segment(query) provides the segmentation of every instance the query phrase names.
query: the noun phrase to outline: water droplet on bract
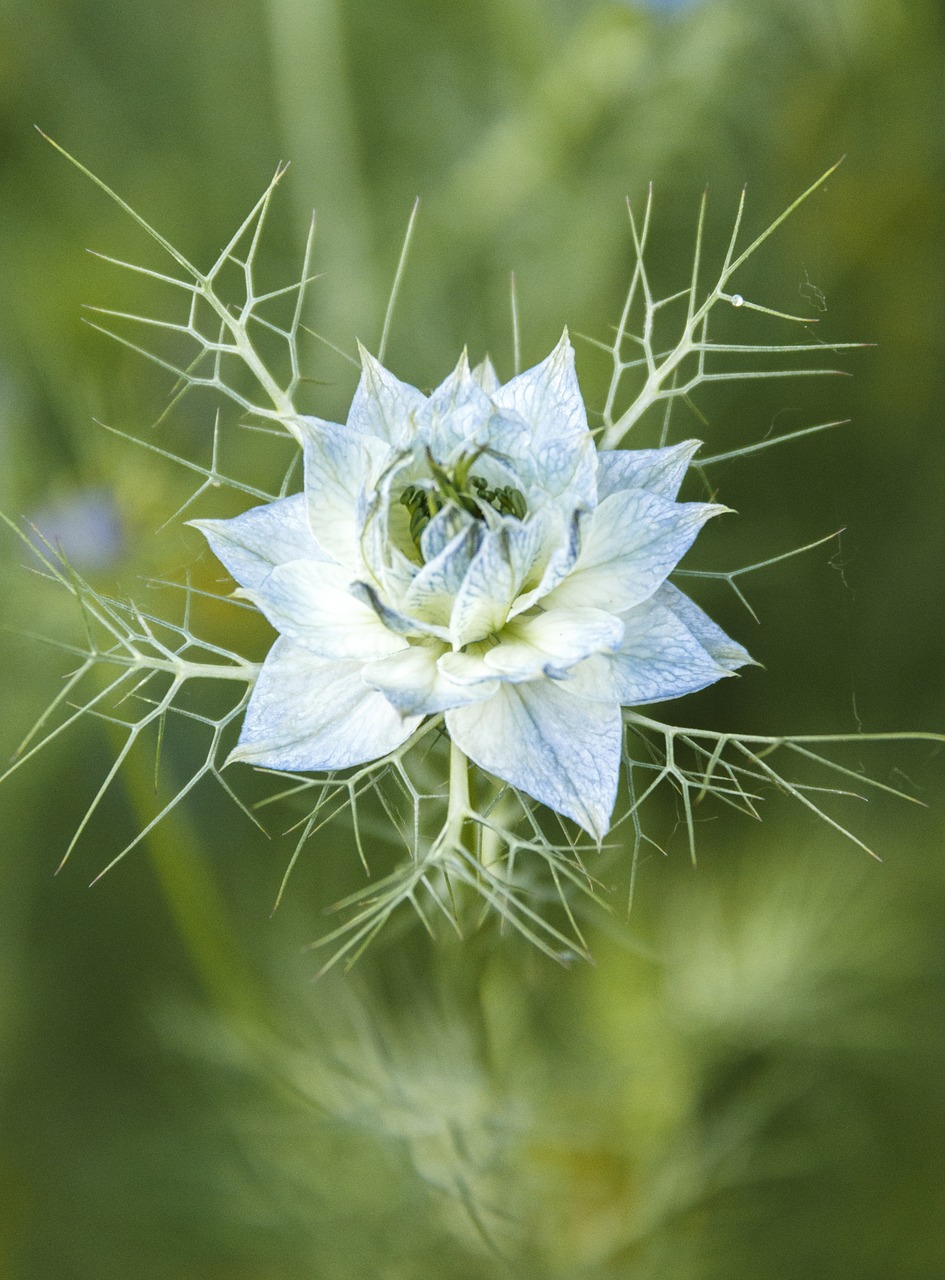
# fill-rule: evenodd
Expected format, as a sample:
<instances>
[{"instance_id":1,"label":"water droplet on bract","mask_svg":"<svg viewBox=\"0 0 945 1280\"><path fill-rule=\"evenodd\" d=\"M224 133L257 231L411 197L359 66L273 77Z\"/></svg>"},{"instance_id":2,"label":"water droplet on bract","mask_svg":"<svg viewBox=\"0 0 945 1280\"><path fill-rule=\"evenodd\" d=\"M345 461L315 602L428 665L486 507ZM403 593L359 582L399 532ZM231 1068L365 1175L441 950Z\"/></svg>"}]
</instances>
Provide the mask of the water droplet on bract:
<instances>
[{"instance_id":1,"label":"water droplet on bract","mask_svg":"<svg viewBox=\"0 0 945 1280\"><path fill-rule=\"evenodd\" d=\"M734 294L731 298L731 304L735 307L740 307L744 305L744 299L742 295L738 294Z\"/></svg>"}]
</instances>

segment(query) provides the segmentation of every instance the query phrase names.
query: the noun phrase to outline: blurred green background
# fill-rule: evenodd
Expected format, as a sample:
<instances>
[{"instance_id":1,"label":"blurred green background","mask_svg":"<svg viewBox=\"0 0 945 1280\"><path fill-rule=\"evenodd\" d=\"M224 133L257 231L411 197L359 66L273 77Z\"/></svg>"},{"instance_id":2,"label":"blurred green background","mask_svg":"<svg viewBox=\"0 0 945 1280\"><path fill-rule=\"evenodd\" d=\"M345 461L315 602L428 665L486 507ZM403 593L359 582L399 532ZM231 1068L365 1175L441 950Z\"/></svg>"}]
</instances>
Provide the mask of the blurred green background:
<instances>
[{"instance_id":1,"label":"blurred green background","mask_svg":"<svg viewBox=\"0 0 945 1280\"><path fill-rule=\"evenodd\" d=\"M110 762L108 730L88 721L3 786L0 897L0 1276L24 1280L277 1280L495 1276L937 1280L945 1274L945 792L941 753L909 746L863 755L875 777L911 788L928 810L881 800L840 810L884 857L882 866L776 799L763 825L707 813L695 872L669 803L654 821L670 855L643 861L631 923L593 926L596 966L562 970L490 929L462 944L393 929L349 976L310 982L318 961L300 948L326 928L322 910L358 873L344 828L308 852L280 912L269 915L290 845L263 839L215 794L202 792L91 892L85 886L155 808L147 762L136 763L57 879L53 870ZM92 418L144 435L169 387L167 377L81 324L81 304L146 306L150 292L84 252L86 247L159 265L136 228L32 131L36 122L116 188L198 264L209 263L282 160L288 160L265 265L290 280L312 206L319 210L317 328L344 349L375 342L412 199L423 203L388 359L399 376L427 387L451 368L463 343L510 375L509 270L516 270L526 363L544 356L564 326L605 339L619 311L631 260L624 199L656 189L654 264L669 291L687 268L699 195L710 186L710 247L719 247L746 181L749 231L757 231L842 153L847 163L765 250L748 279L755 296L786 310L817 306L824 338L877 343L845 359L854 379L736 385L701 401L710 425L686 425L714 451L837 416L853 424L730 466L719 477L721 498L741 513L699 548L705 564L740 565L845 528L840 540L749 582L760 627L722 589L698 597L765 666L683 705L687 721L764 731L944 730L945 446L943 440L945 13L937 0L705 0L686 4L568 0L155 0L0 0L0 509L47 527L100 587L145 593L140 574L179 577L201 552L192 530L154 531L187 493L182 474L96 428ZM13 634L3 638L3 749L11 752L67 669L63 656ZM0 589L11 626L71 636L74 605L31 577L11 536L0 559ZM313 401L326 417L342 413L353 386L346 364L312 344ZM213 406L193 397L164 429L165 444L206 460ZM586 346L577 365L590 407L603 404L605 368ZM184 735L164 748L170 773L186 768Z\"/></svg>"}]
</instances>

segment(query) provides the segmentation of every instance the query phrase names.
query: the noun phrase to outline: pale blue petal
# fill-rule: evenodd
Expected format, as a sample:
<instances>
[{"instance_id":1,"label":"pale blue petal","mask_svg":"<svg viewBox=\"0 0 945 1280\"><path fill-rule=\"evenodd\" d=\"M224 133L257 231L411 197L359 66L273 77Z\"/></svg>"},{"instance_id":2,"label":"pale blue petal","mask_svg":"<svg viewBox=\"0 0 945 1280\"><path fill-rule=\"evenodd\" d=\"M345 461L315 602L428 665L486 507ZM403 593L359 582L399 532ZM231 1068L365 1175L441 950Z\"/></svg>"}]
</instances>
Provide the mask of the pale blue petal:
<instances>
[{"instance_id":1,"label":"pale blue petal","mask_svg":"<svg viewBox=\"0 0 945 1280\"><path fill-rule=\"evenodd\" d=\"M347 428L364 435L377 437L396 448L402 447L414 434L414 417L425 405L426 399L418 389L398 379L381 365L364 347L359 344L362 372L347 419Z\"/></svg>"},{"instance_id":2,"label":"pale blue petal","mask_svg":"<svg viewBox=\"0 0 945 1280\"><path fill-rule=\"evenodd\" d=\"M599 502L617 491L641 487L668 499L675 499L694 454L702 446L700 441L690 440L671 446L654 449L602 451L598 452L597 489Z\"/></svg>"},{"instance_id":3,"label":"pale blue petal","mask_svg":"<svg viewBox=\"0 0 945 1280\"><path fill-rule=\"evenodd\" d=\"M481 363L472 370L472 377L485 392L490 395L499 389L500 383L494 367L490 359L487 355Z\"/></svg>"},{"instance_id":4,"label":"pale blue petal","mask_svg":"<svg viewBox=\"0 0 945 1280\"><path fill-rule=\"evenodd\" d=\"M582 533L590 517L590 512L580 509L573 512L567 521L556 512L549 512L551 519L546 521L544 536L544 549L549 555L538 584L524 593L515 601L511 610L511 616L515 616L533 607L536 603L543 602L558 585L565 581L574 568L580 554L582 542Z\"/></svg>"},{"instance_id":5,"label":"pale blue petal","mask_svg":"<svg viewBox=\"0 0 945 1280\"><path fill-rule=\"evenodd\" d=\"M718 505L701 503L676 504L641 488L614 493L600 504L591 518L573 571L543 602L546 607L591 606L618 613L643 602L653 594L689 547L706 521L727 509Z\"/></svg>"},{"instance_id":6,"label":"pale blue petal","mask_svg":"<svg viewBox=\"0 0 945 1280\"><path fill-rule=\"evenodd\" d=\"M754 661L745 649L730 637L708 617L700 607L672 584L668 582L663 584L654 599L670 608L717 663L726 669L733 671L745 665L755 665Z\"/></svg>"},{"instance_id":7,"label":"pale blue petal","mask_svg":"<svg viewBox=\"0 0 945 1280\"><path fill-rule=\"evenodd\" d=\"M625 634L623 643L611 660L618 700L625 706L640 705L677 697L694 692L732 674L733 666L721 665L674 610L661 601L665 598L662 591L651 599L624 614Z\"/></svg>"},{"instance_id":8,"label":"pale blue petal","mask_svg":"<svg viewBox=\"0 0 945 1280\"><path fill-rule=\"evenodd\" d=\"M351 584L350 591L353 596L369 605L388 629L399 635L418 637L429 635L445 641L450 641L450 633L446 627L413 617L386 603L372 585L359 581Z\"/></svg>"},{"instance_id":9,"label":"pale blue petal","mask_svg":"<svg viewBox=\"0 0 945 1280\"><path fill-rule=\"evenodd\" d=\"M421 717L403 717L382 694L366 685L362 677L362 662L323 659L285 637L279 637L266 659L252 693L238 744L228 759L288 771L327 771L360 764L388 754L408 738L419 725Z\"/></svg>"},{"instance_id":10,"label":"pale blue petal","mask_svg":"<svg viewBox=\"0 0 945 1280\"><path fill-rule=\"evenodd\" d=\"M500 407L514 410L530 426L536 445L555 437L585 437L588 430L587 418L574 367L574 354L566 330L557 346L547 358L538 365L514 378L492 394L492 401Z\"/></svg>"},{"instance_id":11,"label":"pale blue petal","mask_svg":"<svg viewBox=\"0 0 945 1280\"><path fill-rule=\"evenodd\" d=\"M304 456L304 483L309 525L318 544L334 560L357 572L362 571L364 562L361 540L368 504L390 455L389 447L382 441L340 425L313 418L298 418L302 433Z\"/></svg>"},{"instance_id":12,"label":"pale blue petal","mask_svg":"<svg viewBox=\"0 0 945 1280\"><path fill-rule=\"evenodd\" d=\"M541 548L541 528L532 522L506 519L497 527L487 531L455 597L450 620L450 631L454 646L458 648L482 639L500 630L507 620L513 602L519 594Z\"/></svg>"},{"instance_id":13,"label":"pale blue petal","mask_svg":"<svg viewBox=\"0 0 945 1280\"><path fill-rule=\"evenodd\" d=\"M333 563L308 560L297 560L276 567L257 589L241 593L252 600L279 632L290 637L322 657L338 659L357 658L363 660L379 658L403 648L406 642L402 636L388 629L369 604L350 594L351 575L349 570Z\"/></svg>"},{"instance_id":14,"label":"pale blue petal","mask_svg":"<svg viewBox=\"0 0 945 1280\"><path fill-rule=\"evenodd\" d=\"M459 590L482 541L483 529L480 523L467 516L466 526L437 554L418 571L401 598L402 608L407 615L448 628L456 594ZM436 520L448 514L445 510L437 515ZM439 539L430 539L431 548Z\"/></svg>"},{"instance_id":15,"label":"pale blue petal","mask_svg":"<svg viewBox=\"0 0 945 1280\"><path fill-rule=\"evenodd\" d=\"M618 617L597 609L582 608L553 610L528 617L520 617L509 623L500 634L499 643L483 655L484 664L503 678L514 682L533 679L545 675L553 679L563 679L572 668L591 655L618 649L624 637L624 624Z\"/></svg>"},{"instance_id":16,"label":"pale blue petal","mask_svg":"<svg viewBox=\"0 0 945 1280\"><path fill-rule=\"evenodd\" d=\"M313 536L307 520L307 503L303 493L256 507L236 517L224 520L195 520L190 523L204 534L213 552L234 579L244 587L253 588L258 586L278 564L297 559L321 560L325 558Z\"/></svg>"},{"instance_id":17,"label":"pale blue petal","mask_svg":"<svg viewBox=\"0 0 945 1280\"><path fill-rule=\"evenodd\" d=\"M606 833L615 801L621 759L622 719L619 706L573 696L564 684L545 679L523 684L502 684L496 694L487 701L445 712L447 729L453 741L474 763L559 813L571 818L599 841Z\"/></svg>"},{"instance_id":18,"label":"pale blue petal","mask_svg":"<svg viewBox=\"0 0 945 1280\"><path fill-rule=\"evenodd\" d=\"M366 665L362 673L366 682L383 693L390 703L403 714L428 715L490 697L499 687L495 679L473 683L457 684L438 666L438 659L443 652L443 646L415 644L391 656Z\"/></svg>"}]
</instances>

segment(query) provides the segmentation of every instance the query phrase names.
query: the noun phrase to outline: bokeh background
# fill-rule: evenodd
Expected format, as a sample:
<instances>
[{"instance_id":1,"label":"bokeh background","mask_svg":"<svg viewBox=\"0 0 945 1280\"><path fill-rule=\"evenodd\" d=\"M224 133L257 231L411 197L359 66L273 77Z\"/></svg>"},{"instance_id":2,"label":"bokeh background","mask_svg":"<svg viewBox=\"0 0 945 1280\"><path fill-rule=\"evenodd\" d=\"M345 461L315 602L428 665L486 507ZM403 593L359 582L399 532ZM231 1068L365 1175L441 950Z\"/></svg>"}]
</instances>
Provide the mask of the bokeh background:
<instances>
[{"instance_id":1,"label":"bokeh background","mask_svg":"<svg viewBox=\"0 0 945 1280\"><path fill-rule=\"evenodd\" d=\"M263 838L216 794L201 792L90 892L87 882L155 810L150 764L136 761L58 878L53 870L110 762L109 727L87 722L9 780L0 794L0 1275L18 1280L344 1280L460 1277L937 1280L945 1273L945 754L923 746L861 753L876 778L909 787L928 809L881 799L837 809L884 856L881 864L776 798L761 827L730 814L700 813L701 864L692 869L671 803L652 815L666 854L643 859L631 921L590 924L596 965L561 969L490 928L463 943L392 929L350 975L310 981L318 961L301 948L326 928L323 910L358 873L343 826L308 852L280 912L269 914L290 846ZM525 361L541 358L564 326L606 339L631 265L624 199L657 190L653 265L670 290L688 262L699 194L710 187L709 248L719 248L745 181L754 232L842 154L846 164L765 249L747 283L774 307L816 307L823 338L876 343L844 359L854 379L736 385L702 401L711 451L838 416L852 424L734 464L718 476L722 498L741 513L700 548L706 565L750 563L844 527L841 539L749 582L759 626L722 589L698 597L766 666L684 704L687 720L760 731L944 730L945 447L943 443L945 16L938 0L693 0L690 4L569 0L154 0L1 0L0 14L0 509L43 526L102 589L143 592L141 574L178 577L202 555L191 530L155 531L186 493L184 475L96 428L93 418L144 435L168 391L168 378L81 324L81 304L147 306L150 293L83 250L156 260L132 224L32 131L37 123L115 187L198 263L209 263L283 159L293 162L280 190L266 266L288 280L313 206L319 210L315 327L343 349L375 341L413 197L423 205L388 357L399 376L429 386L450 369L463 342L510 374L509 270L516 270ZM68 668L64 656L13 633L2 639L2 749L10 754ZM74 605L36 580L13 537L3 539L0 592L12 628L72 636ZM313 399L325 416L342 413L353 383L346 364L312 344ZM206 459L213 406L192 398L163 429L166 445ZM589 405L603 403L605 369L588 346L577 357ZM186 768L185 733L165 744L165 769ZM626 887L620 852L610 863L617 902Z\"/></svg>"}]
</instances>

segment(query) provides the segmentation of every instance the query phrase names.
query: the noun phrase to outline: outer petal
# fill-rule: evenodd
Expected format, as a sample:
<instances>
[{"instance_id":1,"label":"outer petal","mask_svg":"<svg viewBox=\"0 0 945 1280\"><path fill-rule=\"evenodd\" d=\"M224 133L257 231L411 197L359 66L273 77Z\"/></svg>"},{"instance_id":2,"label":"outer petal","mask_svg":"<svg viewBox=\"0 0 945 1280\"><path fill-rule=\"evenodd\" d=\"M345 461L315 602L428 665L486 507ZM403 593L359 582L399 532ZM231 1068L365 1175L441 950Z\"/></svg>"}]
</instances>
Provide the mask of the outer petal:
<instances>
[{"instance_id":1,"label":"outer petal","mask_svg":"<svg viewBox=\"0 0 945 1280\"><path fill-rule=\"evenodd\" d=\"M318 418L299 418L304 452L304 483L309 525L318 544L329 557L359 573L363 572L364 558L360 543L369 498L390 454L388 446L382 440Z\"/></svg>"},{"instance_id":2,"label":"outer petal","mask_svg":"<svg viewBox=\"0 0 945 1280\"><path fill-rule=\"evenodd\" d=\"M492 394L493 402L500 407L511 409L520 415L531 428L536 445L556 436L586 436L588 429L586 414L574 367L574 354L566 330L556 347L544 361L514 378Z\"/></svg>"},{"instance_id":3,"label":"outer petal","mask_svg":"<svg viewBox=\"0 0 945 1280\"><path fill-rule=\"evenodd\" d=\"M420 723L420 717L402 717L382 694L368 687L361 678L362 662L322 659L289 639L280 636L267 657L252 694L237 746L228 758L276 769L294 771L339 769L381 757L405 741Z\"/></svg>"},{"instance_id":4,"label":"outer petal","mask_svg":"<svg viewBox=\"0 0 945 1280\"><path fill-rule=\"evenodd\" d=\"M701 503L675 504L641 488L614 493L600 505L588 523L589 528L573 571L544 601L546 607L587 606L603 608L611 612L621 612L648 599L661 584L691 544L704 523L710 518L727 510L720 505Z\"/></svg>"},{"instance_id":5,"label":"outer petal","mask_svg":"<svg viewBox=\"0 0 945 1280\"><path fill-rule=\"evenodd\" d=\"M694 692L732 674L734 668L750 658L738 645L739 660L724 664L719 662L676 612L665 603L668 594L662 589L652 599L623 615L626 630L622 645L611 660L617 695L622 705L638 705L673 698Z\"/></svg>"},{"instance_id":6,"label":"outer petal","mask_svg":"<svg viewBox=\"0 0 945 1280\"><path fill-rule=\"evenodd\" d=\"M364 347L358 344L362 365L362 374L349 411L347 425L349 429L365 435L377 437L395 447L401 447L414 434L412 416L420 411L427 401L418 389L399 380L381 365Z\"/></svg>"},{"instance_id":7,"label":"outer petal","mask_svg":"<svg viewBox=\"0 0 945 1280\"><path fill-rule=\"evenodd\" d=\"M438 667L437 660L444 646L412 645L406 649L364 667L362 676L368 684L382 692L391 704L403 714L427 715L487 698L497 691L499 682L494 679L476 683L456 684Z\"/></svg>"},{"instance_id":8,"label":"outer petal","mask_svg":"<svg viewBox=\"0 0 945 1280\"><path fill-rule=\"evenodd\" d=\"M618 618L597 608L554 610L526 618L518 618L503 628L498 644L483 655L485 666L510 681L532 680L543 675L560 680L576 665L592 654L617 650L624 637L624 623Z\"/></svg>"},{"instance_id":9,"label":"outer petal","mask_svg":"<svg viewBox=\"0 0 945 1280\"><path fill-rule=\"evenodd\" d=\"M619 706L574 697L563 684L544 679L524 684L503 684L490 700L446 712L446 726L454 742L475 763L577 823L598 840L606 833L615 800L621 758L622 724Z\"/></svg>"},{"instance_id":10,"label":"outer petal","mask_svg":"<svg viewBox=\"0 0 945 1280\"><path fill-rule=\"evenodd\" d=\"M675 499L692 458L701 445L699 441L692 440L659 449L600 451L598 455L597 485L598 501L602 501L613 493L630 488L643 488L666 498Z\"/></svg>"},{"instance_id":11,"label":"outer petal","mask_svg":"<svg viewBox=\"0 0 945 1280\"><path fill-rule=\"evenodd\" d=\"M335 563L299 560L276 567L259 589L243 592L265 615L276 629L322 657L338 659L372 659L385 656L406 646L403 637L388 629L370 604L352 595L350 571Z\"/></svg>"},{"instance_id":12,"label":"outer petal","mask_svg":"<svg viewBox=\"0 0 945 1280\"><path fill-rule=\"evenodd\" d=\"M244 587L255 588L265 579L276 565L296 559L324 560L324 556L313 536L307 520L307 503L304 495L300 494L253 508L234 518L225 520L197 520L189 522L204 533L212 550L234 579Z\"/></svg>"},{"instance_id":13,"label":"outer petal","mask_svg":"<svg viewBox=\"0 0 945 1280\"><path fill-rule=\"evenodd\" d=\"M733 671L747 664L754 665L754 661L743 647L732 639L706 615L700 607L668 581L660 589L655 598L658 602L667 606L684 624L715 661L728 670Z\"/></svg>"}]
</instances>

